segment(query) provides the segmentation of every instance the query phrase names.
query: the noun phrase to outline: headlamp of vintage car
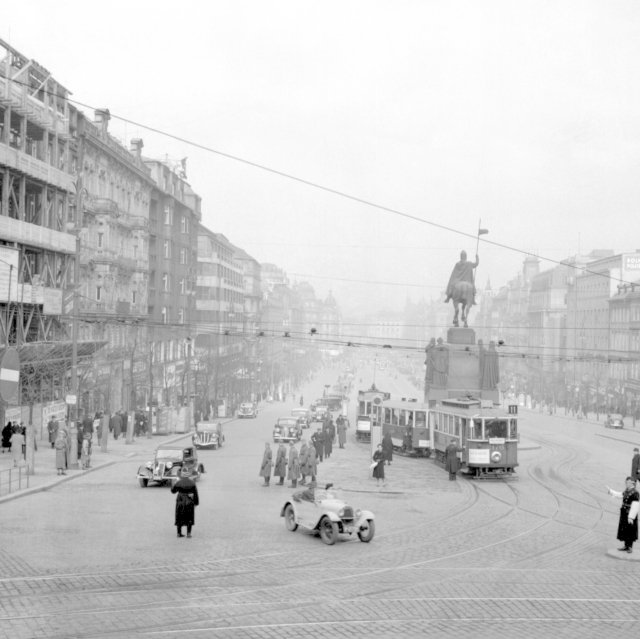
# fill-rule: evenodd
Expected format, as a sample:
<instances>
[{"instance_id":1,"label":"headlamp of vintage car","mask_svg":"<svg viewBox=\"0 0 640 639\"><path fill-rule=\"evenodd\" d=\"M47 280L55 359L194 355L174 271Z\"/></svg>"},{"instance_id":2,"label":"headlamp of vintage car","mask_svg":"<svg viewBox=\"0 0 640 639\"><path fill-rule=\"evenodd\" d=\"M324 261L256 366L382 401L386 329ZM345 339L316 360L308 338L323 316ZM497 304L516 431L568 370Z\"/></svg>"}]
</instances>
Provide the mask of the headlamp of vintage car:
<instances>
[{"instance_id":1,"label":"headlamp of vintage car","mask_svg":"<svg viewBox=\"0 0 640 639\"><path fill-rule=\"evenodd\" d=\"M355 518L358 519L361 517L362 513L361 509L356 509L354 513Z\"/></svg>"},{"instance_id":2,"label":"headlamp of vintage car","mask_svg":"<svg viewBox=\"0 0 640 639\"><path fill-rule=\"evenodd\" d=\"M169 462L166 463L165 467L168 471L169 470L173 467L173 463L169 461Z\"/></svg>"},{"instance_id":3,"label":"headlamp of vintage car","mask_svg":"<svg viewBox=\"0 0 640 639\"><path fill-rule=\"evenodd\" d=\"M153 470L153 462L150 461L146 463L146 468L150 470Z\"/></svg>"}]
</instances>

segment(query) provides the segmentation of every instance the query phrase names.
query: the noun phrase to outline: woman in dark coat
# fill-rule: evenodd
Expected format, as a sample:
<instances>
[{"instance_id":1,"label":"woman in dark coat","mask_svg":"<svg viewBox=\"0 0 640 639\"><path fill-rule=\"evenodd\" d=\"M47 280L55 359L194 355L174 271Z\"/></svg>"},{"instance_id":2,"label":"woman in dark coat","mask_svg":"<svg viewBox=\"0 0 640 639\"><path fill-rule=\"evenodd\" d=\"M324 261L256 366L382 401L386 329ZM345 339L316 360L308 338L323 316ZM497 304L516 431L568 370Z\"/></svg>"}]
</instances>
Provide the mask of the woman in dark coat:
<instances>
[{"instance_id":1,"label":"woman in dark coat","mask_svg":"<svg viewBox=\"0 0 640 639\"><path fill-rule=\"evenodd\" d=\"M382 450L387 464L391 464L393 453L393 445L390 433L384 435L382 442Z\"/></svg>"},{"instance_id":2,"label":"woman in dark coat","mask_svg":"<svg viewBox=\"0 0 640 639\"><path fill-rule=\"evenodd\" d=\"M195 483L189 476L190 473L188 468L184 467L181 470L181 477L171 488L171 493L177 493L175 511L175 525L177 529L177 537L185 537L182 533L182 527L186 525L187 531L187 538L191 538L191 530L195 520L195 507L199 505L199 498L197 488Z\"/></svg>"},{"instance_id":3,"label":"woman in dark coat","mask_svg":"<svg viewBox=\"0 0 640 639\"><path fill-rule=\"evenodd\" d=\"M373 470L373 477L377 479L377 484L379 484L381 479L384 481L385 477L384 470L385 455L382 449L382 444L378 444L376 450L373 455L373 460L376 464Z\"/></svg>"},{"instance_id":4,"label":"woman in dark coat","mask_svg":"<svg viewBox=\"0 0 640 639\"><path fill-rule=\"evenodd\" d=\"M2 430L2 448L4 453L4 449L9 449L11 446L10 441L12 433L13 435L13 430L11 422L7 422L6 426Z\"/></svg>"},{"instance_id":5,"label":"woman in dark coat","mask_svg":"<svg viewBox=\"0 0 640 639\"><path fill-rule=\"evenodd\" d=\"M631 477L627 477L625 489L622 493L609 489L609 494L622 499L617 535L619 541L623 542L624 546L617 550L631 553L633 544L638 538L638 513L640 505L640 496L638 492L635 488L635 480Z\"/></svg>"}]
</instances>

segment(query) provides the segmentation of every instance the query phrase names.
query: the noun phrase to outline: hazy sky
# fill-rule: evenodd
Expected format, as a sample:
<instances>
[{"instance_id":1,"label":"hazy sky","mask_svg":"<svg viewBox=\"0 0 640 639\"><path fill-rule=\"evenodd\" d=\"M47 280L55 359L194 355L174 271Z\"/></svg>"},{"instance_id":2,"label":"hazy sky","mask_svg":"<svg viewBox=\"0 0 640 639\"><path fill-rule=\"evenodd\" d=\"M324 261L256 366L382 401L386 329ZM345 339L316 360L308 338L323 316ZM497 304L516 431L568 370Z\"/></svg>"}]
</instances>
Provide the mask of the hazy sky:
<instances>
[{"instance_id":1,"label":"hazy sky","mask_svg":"<svg viewBox=\"0 0 640 639\"><path fill-rule=\"evenodd\" d=\"M23 0L10 6L0 25L0 37L47 68L83 104L111 109L111 130L119 139L144 138L146 156L176 160L188 156L188 180L203 199L203 222L263 262L276 262L294 279L308 279L321 297L331 289L345 310L367 300L369 309L402 304L405 298L438 297L462 248L472 255L478 221L491 232L483 238L502 246L481 242L477 282L498 287L517 274L527 251L554 260L600 247L624 251L640 248L638 205L640 198L640 4L635 0L517 0L349 0L313 2L302 0L113 1L103 4L80 1ZM410 219L281 177L118 120L115 115L418 218Z\"/></svg>"}]
</instances>

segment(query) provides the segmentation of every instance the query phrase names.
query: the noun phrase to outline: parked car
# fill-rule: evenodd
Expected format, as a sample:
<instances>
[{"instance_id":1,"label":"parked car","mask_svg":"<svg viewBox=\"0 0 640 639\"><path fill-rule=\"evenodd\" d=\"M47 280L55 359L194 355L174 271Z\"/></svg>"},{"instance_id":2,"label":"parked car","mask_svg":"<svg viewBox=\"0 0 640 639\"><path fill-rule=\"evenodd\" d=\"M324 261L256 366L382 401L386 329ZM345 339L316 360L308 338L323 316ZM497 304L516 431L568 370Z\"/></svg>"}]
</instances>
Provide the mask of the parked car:
<instances>
[{"instance_id":1,"label":"parked car","mask_svg":"<svg viewBox=\"0 0 640 639\"><path fill-rule=\"evenodd\" d=\"M606 419L604 424L606 428L624 429L624 423L623 418L621 414L609 414Z\"/></svg>"},{"instance_id":2,"label":"parked car","mask_svg":"<svg viewBox=\"0 0 640 639\"><path fill-rule=\"evenodd\" d=\"M312 418L310 410L305 408L296 408L291 411L291 415L297 418L300 424L303 429L309 428L312 420Z\"/></svg>"},{"instance_id":3,"label":"parked car","mask_svg":"<svg viewBox=\"0 0 640 639\"><path fill-rule=\"evenodd\" d=\"M302 428L297 418L292 416L278 418L273 430L273 439L276 443L280 442L299 441L302 435Z\"/></svg>"},{"instance_id":4,"label":"parked car","mask_svg":"<svg viewBox=\"0 0 640 639\"><path fill-rule=\"evenodd\" d=\"M197 482L201 474L205 472L204 467L198 460L195 446L184 447L179 445L163 444L156 449L154 460L139 467L137 477L141 487L147 487L151 481L161 485L166 484L172 485L179 480L182 467L187 467L190 471L190 478Z\"/></svg>"},{"instance_id":5,"label":"parked car","mask_svg":"<svg viewBox=\"0 0 640 639\"><path fill-rule=\"evenodd\" d=\"M221 422L198 422L196 425L196 430L192 437L193 443L196 449L205 448L216 449L222 446L225 440L223 430L223 426Z\"/></svg>"},{"instance_id":6,"label":"parked car","mask_svg":"<svg viewBox=\"0 0 640 639\"><path fill-rule=\"evenodd\" d=\"M238 418L256 418L258 413L256 403L248 402L241 403L237 413Z\"/></svg>"},{"instance_id":7,"label":"parked car","mask_svg":"<svg viewBox=\"0 0 640 639\"><path fill-rule=\"evenodd\" d=\"M327 484L324 490L315 489L314 500L305 499L304 494L308 494L308 490L296 492L283 505L280 515L284 517L286 528L291 531L296 531L299 526L319 534L322 541L329 546L335 544L340 535L357 535L360 541L367 543L373 539L375 532L375 519L373 513L367 510L356 509L341 499L332 489L332 484Z\"/></svg>"}]
</instances>

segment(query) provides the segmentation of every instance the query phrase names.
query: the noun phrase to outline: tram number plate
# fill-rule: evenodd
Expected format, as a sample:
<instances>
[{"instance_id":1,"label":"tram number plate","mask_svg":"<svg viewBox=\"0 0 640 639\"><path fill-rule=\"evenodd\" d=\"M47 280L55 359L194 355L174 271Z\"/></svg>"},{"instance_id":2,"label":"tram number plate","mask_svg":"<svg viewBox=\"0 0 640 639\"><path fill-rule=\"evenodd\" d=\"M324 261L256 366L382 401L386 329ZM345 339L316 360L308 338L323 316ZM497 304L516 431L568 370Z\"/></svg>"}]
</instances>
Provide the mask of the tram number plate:
<instances>
[{"instance_id":1,"label":"tram number plate","mask_svg":"<svg viewBox=\"0 0 640 639\"><path fill-rule=\"evenodd\" d=\"M473 449L473 448L468 451L469 452L468 463L475 464L490 464L490 449L486 448L482 449Z\"/></svg>"}]
</instances>

